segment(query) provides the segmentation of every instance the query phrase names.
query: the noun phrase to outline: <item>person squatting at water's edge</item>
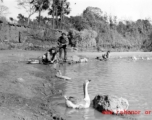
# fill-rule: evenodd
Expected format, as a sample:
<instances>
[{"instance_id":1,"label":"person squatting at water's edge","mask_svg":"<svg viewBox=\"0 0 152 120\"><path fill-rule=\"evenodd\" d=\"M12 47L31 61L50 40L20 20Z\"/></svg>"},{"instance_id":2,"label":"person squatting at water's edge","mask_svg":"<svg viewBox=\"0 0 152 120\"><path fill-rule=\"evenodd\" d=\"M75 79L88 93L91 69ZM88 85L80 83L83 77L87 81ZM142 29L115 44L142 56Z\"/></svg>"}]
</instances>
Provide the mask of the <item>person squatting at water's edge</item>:
<instances>
[{"instance_id":1,"label":"person squatting at water's edge","mask_svg":"<svg viewBox=\"0 0 152 120\"><path fill-rule=\"evenodd\" d=\"M42 63L46 64L47 63L53 63L58 61L57 58L57 53L59 52L58 48L59 49L58 47L53 47L47 51L42 57Z\"/></svg>"},{"instance_id":2,"label":"person squatting at water's edge","mask_svg":"<svg viewBox=\"0 0 152 120\"><path fill-rule=\"evenodd\" d=\"M54 62L58 62L57 55L58 51L59 51L57 47L52 47L52 48L48 50L45 54L41 55L43 56L38 58L38 59L31 60L31 59L27 61L29 62L26 64L51 64L49 63L53 64Z\"/></svg>"}]
</instances>

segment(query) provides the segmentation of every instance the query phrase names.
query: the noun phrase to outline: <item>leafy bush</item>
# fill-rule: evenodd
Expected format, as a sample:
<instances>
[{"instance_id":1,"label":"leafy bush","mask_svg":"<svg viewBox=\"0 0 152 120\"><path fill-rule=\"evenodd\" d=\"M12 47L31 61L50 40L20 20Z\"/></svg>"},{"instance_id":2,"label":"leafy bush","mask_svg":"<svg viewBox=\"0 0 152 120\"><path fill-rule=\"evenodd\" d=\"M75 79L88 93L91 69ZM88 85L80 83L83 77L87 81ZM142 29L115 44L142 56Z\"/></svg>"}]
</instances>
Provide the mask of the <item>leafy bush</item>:
<instances>
[{"instance_id":1,"label":"leafy bush","mask_svg":"<svg viewBox=\"0 0 152 120\"><path fill-rule=\"evenodd\" d=\"M86 46L84 47L92 46L90 47L95 46L96 46L96 42L95 38L97 37L97 32L92 30L89 30L85 29L81 31L76 31L78 30L71 29L69 32L70 39L69 37L70 45L73 46L80 46L78 47Z\"/></svg>"}]
</instances>

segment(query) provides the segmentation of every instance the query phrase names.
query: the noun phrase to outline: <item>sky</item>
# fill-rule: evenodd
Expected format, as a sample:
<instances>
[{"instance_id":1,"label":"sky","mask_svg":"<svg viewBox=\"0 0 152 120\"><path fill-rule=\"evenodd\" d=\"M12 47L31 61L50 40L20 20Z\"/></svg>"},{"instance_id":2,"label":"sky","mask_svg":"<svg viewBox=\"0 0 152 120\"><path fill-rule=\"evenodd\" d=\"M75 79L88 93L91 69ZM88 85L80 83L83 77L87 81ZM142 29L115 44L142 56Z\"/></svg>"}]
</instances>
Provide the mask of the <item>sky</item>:
<instances>
[{"instance_id":1,"label":"sky","mask_svg":"<svg viewBox=\"0 0 152 120\"><path fill-rule=\"evenodd\" d=\"M134 21L138 19L152 19L152 0L68 0L70 3L72 11L71 10L70 16L73 16L82 14L83 10L84 10L89 6L96 7L100 8L103 12L109 14L107 15L118 16L116 17L120 20L132 20ZM21 9L18 9L17 6L16 0L4 0L4 3L0 3L6 5L9 9L9 14L7 14L7 17L10 17L17 18L17 16L20 12L21 13L26 16L27 15L25 11ZM46 13L41 13L44 15L46 15ZM32 16L35 17L36 15Z\"/></svg>"}]
</instances>

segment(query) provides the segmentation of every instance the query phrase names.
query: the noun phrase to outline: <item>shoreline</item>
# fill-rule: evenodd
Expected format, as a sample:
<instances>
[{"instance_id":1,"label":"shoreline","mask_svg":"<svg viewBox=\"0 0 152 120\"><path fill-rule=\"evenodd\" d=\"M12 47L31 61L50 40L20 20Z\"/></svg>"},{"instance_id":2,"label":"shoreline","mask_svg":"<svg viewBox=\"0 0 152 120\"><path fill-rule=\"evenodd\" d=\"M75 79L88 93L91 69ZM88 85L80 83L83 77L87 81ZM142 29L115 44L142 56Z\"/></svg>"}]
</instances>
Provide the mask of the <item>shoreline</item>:
<instances>
[{"instance_id":1,"label":"shoreline","mask_svg":"<svg viewBox=\"0 0 152 120\"><path fill-rule=\"evenodd\" d=\"M23 58L25 58L21 60L29 59L30 57L33 58L37 58L45 53L47 51L37 51L21 50L1 50L1 54L5 54L9 56L11 55L12 56L14 55L15 56ZM139 56L143 56L141 57L148 56L152 56L152 52L142 52L138 51L136 52L110 52L110 56L111 58L118 57L126 57ZM91 58L96 58L98 56L103 56L101 55L107 52L74 52L68 51L68 56L78 55L81 56L85 56ZM12 53L15 52L15 54ZM24 54L25 56L22 55Z\"/></svg>"},{"instance_id":2,"label":"shoreline","mask_svg":"<svg viewBox=\"0 0 152 120\"><path fill-rule=\"evenodd\" d=\"M121 57L119 56L123 57L127 57L138 56L146 57L147 56L152 56L152 52L110 52L109 56L111 57L109 58ZM102 54L106 53L104 52L79 52L74 54L79 55L85 56L90 58L94 58L98 56L102 56Z\"/></svg>"}]
</instances>

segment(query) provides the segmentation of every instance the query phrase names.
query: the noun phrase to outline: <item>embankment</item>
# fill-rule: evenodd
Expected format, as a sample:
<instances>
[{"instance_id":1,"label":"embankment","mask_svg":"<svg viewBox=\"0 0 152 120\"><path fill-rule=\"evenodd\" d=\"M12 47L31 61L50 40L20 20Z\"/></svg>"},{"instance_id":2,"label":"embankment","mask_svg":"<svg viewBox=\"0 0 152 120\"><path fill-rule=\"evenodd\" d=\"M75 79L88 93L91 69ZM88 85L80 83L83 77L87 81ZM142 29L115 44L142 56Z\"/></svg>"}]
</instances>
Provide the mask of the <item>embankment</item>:
<instances>
[{"instance_id":1,"label":"embankment","mask_svg":"<svg viewBox=\"0 0 152 120\"><path fill-rule=\"evenodd\" d=\"M0 81L0 119L3 120L57 120L63 120L52 107L50 100L53 95L61 95L61 91L55 89L55 81L59 80L58 79L54 77L56 72L51 66L39 65L29 65L24 62L25 61L29 58L35 57L35 58L42 54L40 53L42 52L35 52L15 51L1 51L0 54L0 68L1 66L0 73L1 76Z\"/></svg>"}]
</instances>

